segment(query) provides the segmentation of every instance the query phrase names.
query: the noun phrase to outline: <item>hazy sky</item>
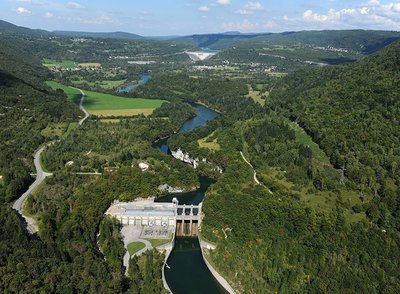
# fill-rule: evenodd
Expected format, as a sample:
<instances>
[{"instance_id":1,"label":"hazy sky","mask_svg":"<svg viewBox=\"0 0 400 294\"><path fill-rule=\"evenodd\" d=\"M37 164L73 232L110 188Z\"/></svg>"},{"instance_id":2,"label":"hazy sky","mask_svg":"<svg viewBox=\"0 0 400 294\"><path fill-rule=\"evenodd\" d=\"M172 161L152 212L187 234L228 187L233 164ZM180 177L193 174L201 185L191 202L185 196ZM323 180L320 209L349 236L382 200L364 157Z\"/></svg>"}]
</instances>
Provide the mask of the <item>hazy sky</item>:
<instances>
[{"instance_id":1,"label":"hazy sky","mask_svg":"<svg viewBox=\"0 0 400 294\"><path fill-rule=\"evenodd\" d=\"M352 29L356 28L371 29L400 30L400 2L393 1L363 0L314 0L304 1L300 0L262 1L230 0L114 0L80 0L72 1L50 0L0 0L0 19L8 21L18 25L49 30L110 31L125 31L145 35L168 35L232 31L251 32L277 32L295 30L322 29Z\"/></svg>"}]
</instances>

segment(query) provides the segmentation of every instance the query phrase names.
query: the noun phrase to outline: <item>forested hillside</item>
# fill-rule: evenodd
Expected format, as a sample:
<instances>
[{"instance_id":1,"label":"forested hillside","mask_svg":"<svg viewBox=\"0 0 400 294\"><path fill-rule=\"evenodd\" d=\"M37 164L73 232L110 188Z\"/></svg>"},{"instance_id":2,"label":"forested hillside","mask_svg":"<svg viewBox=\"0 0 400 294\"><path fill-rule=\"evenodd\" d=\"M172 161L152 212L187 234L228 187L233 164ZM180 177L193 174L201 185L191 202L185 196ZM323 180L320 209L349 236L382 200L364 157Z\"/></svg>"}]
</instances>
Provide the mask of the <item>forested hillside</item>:
<instances>
[{"instance_id":1,"label":"forested hillside","mask_svg":"<svg viewBox=\"0 0 400 294\"><path fill-rule=\"evenodd\" d=\"M2 42L0 50L0 90L1 94L0 107L0 121L2 127L0 131L0 173L3 177L3 183L0 187L0 201L8 201L17 197L31 180L29 174L32 170L32 152L42 143L56 137L51 131L62 124L66 127L69 122L77 119L80 112L75 105L67 101L66 96L62 93L50 91L43 82L48 77L48 73L35 59L27 56L12 44ZM48 127L49 132L45 133L41 132Z\"/></svg>"},{"instance_id":2,"label":"forested hillside","mask_svg":"<svg viewBox=\"0 0 400 294\"><path fill-rule=\"evenodd\" d=\"M363 194L372 194L375 198L370 205L364 207L371 221L377 222L383 228L391 227L400 228L400 199L399 195L400 179L399 167L400 163L400 91L400 41L374 55L358 63L346 66L332 67L316 70L307 70L301 71L283 80L270 97L273 101L271 106L297 122L307 131L326 153L335 167L343 170L345 175L356 188Z\"/></svg>"},{"instance_id":3,"label":"forested hillside","mask_svg":"<svg viewBox=\"0 0 400 294\"><path fill-rule=\"evenodd\" d=\"M369 293L378 292L393 293L399 291L400 240L399 227L399 135L399 64L400 44L396 43L378 53L355 64L300 71L290 75L275 86L266 106L266 116L258 114L249 120L237 122L219 133L217 140L223 150L231 155L226 170L207 196L204 205L205 216L202 233L205 238L217 243L219 247L209 255L218 268L241 293L276 292L348 292ZM256 168L262 185L256 185L240 163L239 151L243 151ZM297 135L302 126L313 139L323 149ZM269 193L263 185L271 189L273 193Z\"/></svg>"},{"instance_id":4,"label":"forested hillside","mask_svg":"<svg viewBox=\"0 0 400 294\"><path fill-rule=\"evenodd\" d=\"M275 66L278 71L288 72L292 72L305 66L316 65L339 64L353 62L375 52L400 38L400 32L375 31L352 30L348 31L314 31L292 32L262 36L245 41L234 43L227 47L209 62L226 60L234 64L251 63L249 62L266 64L270 66Z\"/></svg>"}]
</instances>

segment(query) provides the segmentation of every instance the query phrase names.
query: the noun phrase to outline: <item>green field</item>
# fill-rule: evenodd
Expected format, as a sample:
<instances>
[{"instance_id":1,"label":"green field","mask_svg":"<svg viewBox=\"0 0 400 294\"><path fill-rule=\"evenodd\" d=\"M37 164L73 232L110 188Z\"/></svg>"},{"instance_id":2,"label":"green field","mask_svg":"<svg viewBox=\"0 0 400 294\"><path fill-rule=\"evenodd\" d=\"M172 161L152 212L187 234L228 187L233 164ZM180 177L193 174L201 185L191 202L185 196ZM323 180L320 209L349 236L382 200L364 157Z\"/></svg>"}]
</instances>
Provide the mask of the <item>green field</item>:
<instances>
[{"instance_id":1,"label":"green field","mask_svg":"<svg viewBox=\"0 0 400 294\"><path fill-rule=\"evenodd\" d=\"M73 84L78 86L79 88L79 85L84 85L86 84L90 86L91 87L99 87L103 89L114 89L119 87L126 83L126 80L102 80L95 82L90 82L83 80L76 80L72 81Z\"/></svg>"},{"instance_id":2,"label":"green field","mask_svg":"<svg viewBox=\"0 0 400 294\"><path fill-rule=\"evenodd\" d=\"M80 100L81 96L81 94L79 90L63 85L57 82L51 81L47 81L46 84L50 87L55 90L60 89L64 91L67 95L68 96L68 100L74 102L78 104Z\"/></svg>"},{"instance_id":3,"label":"green field","mask_svg":"<svg viewBox=\"0 0 400 294\"><path fill-rule=\"evenodd\" d=\"M122 97L114 95L91 91L85 91L84 107L90 114L104 117L111 116L132 116L141 114L150 115L153 111L155 109L161 106L166 101L157 99L129 98ZM81 95L78 90L53 81L51 81L46 84L55 89L62 89L68 96L71 101L78 103Z\"/></svg>"},{"instance_id":4,"label":"green field","mask_svg":"<svg viewBox=\"0 0 400 294\"><path fill-rule=\"evenodd\" d=\"M154 109L160 107L165 100L154 99L132 98L126 98L118 96L96 92L90 91L85 91L85 95L84 106L87 111L92 114L100 116L128 116L140 114L148 115L152 113Z\"/></svg>"},{"instance_id":5,"label":"green field","mask_svg":"<svg viewBox=\"0 0 400 294\"><path fill-rule=\"evenodd\" d=\"M137 252L145 247L145 244L141 242L133 242L129 244L128 245L128 251L131 256Z\"/></svg>"},{"instance_id":6,"label":"green field","mask_svg":"<svg viewBox=\"0 0 400 294\"><path fill-rule=\"evenodd\" d=\"M43 66L50 67L70 68L74 68L78 65L73 61L69 60L65 60L59 61L51 59L45 59L47 58L43 59Z\"/></svg>"}]
</instances>

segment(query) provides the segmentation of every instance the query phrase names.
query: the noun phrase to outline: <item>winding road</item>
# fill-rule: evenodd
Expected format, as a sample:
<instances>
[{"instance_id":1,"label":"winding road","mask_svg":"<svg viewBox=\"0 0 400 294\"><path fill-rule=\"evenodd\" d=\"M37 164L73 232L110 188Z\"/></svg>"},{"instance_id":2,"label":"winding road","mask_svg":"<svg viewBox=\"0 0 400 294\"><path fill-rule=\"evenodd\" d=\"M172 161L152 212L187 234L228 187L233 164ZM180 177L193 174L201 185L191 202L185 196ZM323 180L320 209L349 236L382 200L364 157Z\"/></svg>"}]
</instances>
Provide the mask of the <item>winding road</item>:
<instances>
[{"instance_id":1,"label":"winding road","mask_svg":"<svg viewBox=\"0 0 400 294\"><path fill-rule=\"evenodd\" d=\"M70 87L72 88L80 91L81 95L80 104L79 102L79 107L85 114L85 116L79 121L79 125L82 125L84 122L89 116L90 115L83 106L83 105L85 94L83 91L84 90L78 89L80 88Z\"/></svg>"},{"instance_id":2,"label":"winding road","mask_svg":"<svg viewBox=\"0 0 400 294\"><path fill-rule=\"evenodd\" d=\"M242 151L240 151L241 156L246 163L253 169L254 175L254 180L258 185L262 185L258 179L257 176L257 174L254 168L250 162L245 158ZM270 189L266 187L271 195L272 194L274 193L270 190ZM265 187L264 184L263 186Z\"/></svg>"},{"instance_id":3,"label":"winding road","mask_svg":"<svg viewBox=\"0 0 400 294\"><path fill-rule=\"evenodd\" d=\"M22 196L16 200L12 207L14 209L24 218L27 224L27 229L29 233L33 234L37 232L38 228L35 220L34 219L23 214L22 207L23 203L29 195L37 189L39 185L43 182L45 178L52 175L52 173L48 173L43 171L40 160L40 156L47 146L54 144L51 142L37 150L34 156L34 163L36 170L36 178L34 182L30 186L26 192L22 194Z\"/></svg>"},{"instance_id":4,"label":"winding road","mask_svg":"<svg viewBox=\"0 0 400 294\"><path fill-rule=\"evenodd\" d=\"M41 165L41 155L45 148L55 143L52 141L38 149L34 155L34 163L36 171L36 178L34 182L30 186L26 192L21 195L14 203L12 207L14 209L23 217L27 225L27 229L30 234L35 234L38 230L38 226L36 220L30 217L23 214L22 207L24 202L30 194L34 192L38 187L45 179L47 177L52 175L52 173L48 173L44 171ZM89 113L84 109L83 104L85 94L81 89L75 88L81 92L81 97L79 107L85 114L84 118L79 121L79 125L82 125L85 120L89 117Z\"/></svg>"}]
</instances>

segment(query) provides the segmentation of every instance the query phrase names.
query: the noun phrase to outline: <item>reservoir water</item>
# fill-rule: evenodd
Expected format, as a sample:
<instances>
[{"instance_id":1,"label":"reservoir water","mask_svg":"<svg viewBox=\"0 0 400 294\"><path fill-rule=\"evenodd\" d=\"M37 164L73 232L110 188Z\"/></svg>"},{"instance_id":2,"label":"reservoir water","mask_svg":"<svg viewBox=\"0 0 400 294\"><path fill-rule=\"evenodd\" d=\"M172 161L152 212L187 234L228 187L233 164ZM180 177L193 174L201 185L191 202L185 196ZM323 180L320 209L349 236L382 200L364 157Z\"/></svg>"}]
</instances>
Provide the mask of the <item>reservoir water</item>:
<instances>
[{"instance_id":1,"label":"reservoir water","mask_svg":"<svg viewBox=\"0 0 400 294\"><path fill-rule=\"evenodd\" d=\"M207 267L203 259L198 238L176 237L174 247L167 261L169 267L165 267L164 273L168 284L171 290L174 294L199 293L226 293L225 289L217 282ZM167 195L156 200L158 202L171 202L172 198L176 197L180 204L198 204L203 201L206 192L208 188L214 181L207 177L199 177L200 188L191 192ZM216 112L202 105L195 104L196 112L196 116L184 123L178 132L184 132L189 131L199 126L203 126L220 115ZM153 147L167 154L171 154L167 144L168 137L154 143Z\"/></svg>"},{"instance_id":2,"label":"reservoir water","mask_svg":"<svg viewBox=\"0 0 400 294\"><path fill-rule=\"evenodd\" d=\"M177 132L185 132L190 131L197 127L206 125L210 121L221 115L220 114L200 104L194 104L196 111L196 116L185 122ZM157 149L166 154L171 154L167 142L168 138L164 138L154 142L152 146Z\"/></svg>"}]
</instances>

